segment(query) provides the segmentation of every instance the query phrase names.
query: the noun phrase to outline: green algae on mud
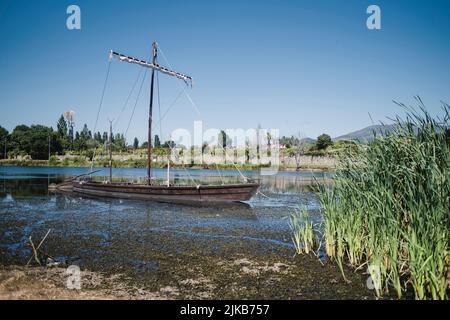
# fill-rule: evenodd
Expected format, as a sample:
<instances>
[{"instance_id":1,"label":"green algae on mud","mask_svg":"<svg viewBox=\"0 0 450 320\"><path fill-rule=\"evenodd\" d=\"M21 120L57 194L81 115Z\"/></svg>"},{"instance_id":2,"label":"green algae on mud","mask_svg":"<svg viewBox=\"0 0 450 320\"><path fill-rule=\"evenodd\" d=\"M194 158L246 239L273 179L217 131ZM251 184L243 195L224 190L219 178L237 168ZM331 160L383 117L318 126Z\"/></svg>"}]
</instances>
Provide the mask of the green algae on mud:
<instances>
[{"instance_id":1,"label":"green algae on mud","mask_svg":"<svg viewBox=\"0 0 450 320\"><path fill-rule=\"evenodd\" d=\"M165 272L153 272L149 271L139 276L132 272L117 273L111 272L82 270L82 288L80 297L64 291L66 278L64 269L59 269L38 267L28 268L13 266L0 268L14 272L13 279L18 280L23 276L19 274L25 272L32 274L36 277L18 284L14 283L14 289L6 290L3 281L11 278L1 276L0 269L0 297L27 299L51 298L52 293L58 292L58 299L218 299L372 299L373 295L362 286L363 280L357 275L351 284L340 281L339 272L332 264L320 265L316 259L300 259L305 261L284 261L290 264L283 263L276 259L253 260L249 259L244 255L240 255L245 258L227 260L219 258L205 257L199 259L192 257L190 263L188 258L181 259L184 264L177 263ZM52 290L49 297L48 288L35 287L36 278L52 282ZM92 278L99 279L96 284L92 285Z\"/></svg>"},{"instance_id":2,"label":"green algae on mud","mask_svg":"<svg viewBox=\"0 0 450 320\"><path fill-rule=\"evenodd\" d=\"M343 282L339 270L333 262L323 265L315 258L307 256L291 256L291 248L285 248L283 254L278 247L268 251L266 244L255 243L250 240L234 242L224 245L218 250L214 250L215 242L211 243L212 247L207 249L201 243L197 243L188 238L173 237L169 234L155 234L146 237L145 244L121 238L114 240L106 250L99 241L99 237L95 235L83 238L54 236L49 239L45 248L47 252L57 252L65 256L83 255L83 251L89 250L93 254L92 258L79 262L83 269L100 272L109 276L121 275L126 288L140 287L144 290L171 299L365 299L374 297L373 293L365 287L364 275L352 274L351 284ZM113 290L115 285L111 283L98 289ZM96 259L95 255L101 255L102 259ZM139 260L133 261L137 256ZM158 245L163 242L164 246Z\"/></svg>"},{"instance_id":3,"label":"green algae on mud","mask_svg":"<svg viewBox=\"0 0 450 320\"><path fill-rule=\"evenodd\" d=\"M314 213L313 218L317 222L320 216L316 197L295 174L274 177L263 180L262 192L269 198L258 196L246 205L230 207L194 207L138 201L90 198L49 193L46 189L48 183L53 182L54 176L44 177L36 173L27 176L12 172L8 179L2 181L0 192L0 263L4 266L25 265L32 250L27 246L28 236L38 239L42 238L49 229L53 229L42 247L44 251L61 261L79 265L82 271L98 273L118 280L98 287L99 293L113 291L115 286L131 288L128 298L135 298L135 287L149 294L141 298L159 296L170 299L357 299L374 298L374 292L366 288L367 275L349 272L351 283L343 282L339 268L333 263L322 264L317 258L305 256L295 256L288 223L289 212L301 203Z\"/></svg>"}]
</instances>

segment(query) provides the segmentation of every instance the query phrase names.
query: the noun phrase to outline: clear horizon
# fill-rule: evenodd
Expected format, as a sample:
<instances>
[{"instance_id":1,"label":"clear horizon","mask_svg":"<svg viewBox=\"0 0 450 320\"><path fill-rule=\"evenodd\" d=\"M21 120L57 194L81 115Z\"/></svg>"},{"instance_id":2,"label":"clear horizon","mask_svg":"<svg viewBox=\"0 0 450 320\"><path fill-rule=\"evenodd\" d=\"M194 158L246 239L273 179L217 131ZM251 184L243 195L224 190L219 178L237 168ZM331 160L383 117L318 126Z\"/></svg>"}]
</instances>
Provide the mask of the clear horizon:
<instances>
[{"instance_id":1,"label":"clear horizon","mask_svg":"<svg viewBox=\"0 0 450 320\"><path fill-rule=\"evenodd\" d=\"M148 59L152 42L156 40L173 68L194 78L194 88L188 90L199 111L195 110L185 96L181 97L163 120L163 130L158 129L159 111L158 102L154 106L155 133L167 140L170 132L178 128L193 129L194 120L203 120L205 128L225 129L261 127L280 129L280 135L290 136L299 133L314 139L323 132L335 137L355 131L403 113L392 101L414 104L414 95L420 95L431 114L440 114L441 101L450 102L450 36L450 2L441 0L431 2L423 1L232 1L222 2L200 1L189 3L178 1L128 1L125 7L122 2L62 1L42 1L38 2L0 0L0 36L2 40L0 66L0 125L11 131L18 124L41 124L54 127L60 115L67 110L76 110L76 130L80 131L85 122L93 132L108 63L109 49L144 59ZM140 70L137 66L113 61L96 131L108 131L108 118L117 120L115 132L126 132L135 100L134 94L124 112L120 111ZM148 73L127 136L128 143L136 137L142 142L146 140L149 78ZM174 79L160 73L161 114L165 114L180 92L180 87ZM381 9L382 30L367 30L367 6L377 4ZM67 30L67 6L75 4L81 8L81 30ZM168 66L161 55L159 63Z\"/></svg>"}]
</instances>

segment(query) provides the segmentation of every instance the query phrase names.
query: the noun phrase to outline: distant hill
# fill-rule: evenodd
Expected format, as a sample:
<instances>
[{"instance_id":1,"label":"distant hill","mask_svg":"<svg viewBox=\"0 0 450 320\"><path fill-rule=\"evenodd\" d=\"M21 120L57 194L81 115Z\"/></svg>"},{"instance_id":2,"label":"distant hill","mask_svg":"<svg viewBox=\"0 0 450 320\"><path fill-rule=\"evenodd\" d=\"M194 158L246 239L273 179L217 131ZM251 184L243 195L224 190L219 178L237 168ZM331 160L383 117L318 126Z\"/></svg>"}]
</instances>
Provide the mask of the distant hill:
<instances>
[{"instance_id":1,"label":"distant hill","mask_svg":"<svg viewBox=\"0 0 450 320\"><path fill-rule=\"evenodd\" d=\"M374 140L374 132L378 136L384 136L389 133L395 130L396 125L394 124L384 125L372 125L362 129L352 132L348 133L344 135L333 138L331 139L334 141L346 140L355 141L361 143L368 143ZM300 138L300 142L305 142L308 144L315 144L317 139L308 138L310 137L306 137L301 139ZM294 137L287 138L285 137L285 141L280 141L282 144L287 143L289 139L294 139Z\"/></svg>"},{"instance_id":2,"label":"distant hill","mask_svg":"<svg viewBox=\"0 0 450 320\"><path fill-rule=\"evenodd\" d=\"M308 137L300 139L300 141L301 143L314 144L317 142L315 141L317 140Z\"/></svg>"},{"instance_id":3,"label":"distant hill","mask_svg":"<svg viewBox=\"0 0 450 320\"><path fill-rule=\"evenodd\" d=\"M369 126L360 130L356 131L337 137L333 139L333 141L346 140L351 140L356 141L362 143L367 143L373 141L374 137L374 132L378 136L385 136L386 133L391 133L395 128L395 124L389 125L375 125Z\"/></svg>"}]
</instances>

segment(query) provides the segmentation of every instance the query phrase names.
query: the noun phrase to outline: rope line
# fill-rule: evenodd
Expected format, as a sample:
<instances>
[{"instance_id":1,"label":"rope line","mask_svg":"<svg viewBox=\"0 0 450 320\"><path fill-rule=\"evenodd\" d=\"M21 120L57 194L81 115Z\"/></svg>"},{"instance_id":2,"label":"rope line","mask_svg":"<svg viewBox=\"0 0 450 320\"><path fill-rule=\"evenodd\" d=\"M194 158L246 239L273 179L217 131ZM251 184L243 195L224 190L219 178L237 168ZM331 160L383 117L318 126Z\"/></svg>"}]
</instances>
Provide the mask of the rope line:
<instances>
[{"instance_id":1,"label":"rope line","mask_svg":"<svg viewBox=\"0 0 450 320\"><path fill-rule=\"evenodd\" d=\"M139 100L143 84L145 81L145 80L148 70L146 67L144 73L142 80L135 103L132 110L129 121L127 125L127 128L124 135L125 140L126 142L127 136L127 135L132 119L134 116L135 111L138 101ZM143 69L141 68L139 68L140 70L137 78L136 79L132 89L127 99L127 103L129 98L130 98L138 82ZM121 115L124 108L123 108L119 116ZM150 60L150 55L149 58Z\"/></svg>"},{"instance_id":2,"label":"rope line","mask_svg":"<svg viewBox=\"0 0 450 320\"><path fill-rule=\"evenodd\" d=\"M187 84L186 82L186 86L182 86L178 80L177 82L181 89L181 91L166 111L162 117L161 114L160 91L158 71L157 73L157 90L159 114L159 124L160 134L162 137L162 121L181 96L184 93L187 98L198 114L201 118L201 113L189 94L186 90ZM111 59L109 59L106 75L102 91L99 107L98 109L93 132L96 132L99 117L103 103L110 72L111 64ZM147 68L142 79L142 80L128 124L125 133L125 140L138 102L141 94L143 85L147 74ZM139 80L142 70L141 69L123 106L118 117L114 123L114 127L122 115L132 95ZM247 182L247 178L242 173L232 159L231 160L233 165L243 179ZM162 56L168 66L172 68L162 49L159 47ZM196 183L189 172L185 167L183 162L182 167L187 173L190 179L195 183ZM96 153L96 149L95 147L91 163L91 173L93 169L94 160ZM223 185L224 181L221 172L218 167L217 162L215 164ZM219 144L219 147L224 151L225 159L229 158L225 148ZM172 154L173 150L172 146L168 144ZM169 156L169 162L170 160L170 154Z\"/></svg>"},{"instance_id":3,"label":"rope line","mask_svg":"<svg viewBox=\"0 0 450 320\"><path fill-rule=\"evenodd\" d=\"M108 63L108 65L106 77L104 83L99 106L97 113L96 119L93 132L95 132L97 127L99 116L103 102L106 89L107 83L109 76L110 73L111 59Z\"/></svg>"},{"instance_id":4,"label":"rope line","mask_svg":"<svg viewBox=\"0 0 450 320\"><path fill-rule=\"evenodd\" d=\"M162 136L162 119L160 113L161 108L160 105L160 93L159 80L158 71L157 73L157 94L159 110L159 125L161 133L161 138ZM195 185L196 183L191 174L189 172L185 167L184 163L183 162L182 167L187 174L188 176ZM181 92L167 110L164 116L167 114L170 109L174 106L182 92ZM173 149L169 141L170 154L168 156L168 160L170 166L170 160ZM170 186L170 181L168 181L168 182ZM170 175L168 178L170 179ZM169 139L167 140L170 140L170 136Z\"/></svg>"},{"instance_id":5,"label":"rope line","mask_svg":"<svg viewBox=\"0 0 450 320\"><path fill-rule=\"evenodd\" d=\"M156 124L155 128L161 128L162 124L162 120L165 118L168 113L176 103L183 93L183 91L180 91L178 95L165 112L161 118L160 117L159 123Z\"/></svg>"},{"instance_id":6,"label":"rope line","mask_svg":"<svg viewBox=\"0 0 450 320\"><path fill-rule=\"evenodd\" d=\"M125 132L125 139L126 139L129 128L133 117L135 112L136 107L138 103L142 90L143 84L144 84L147 73L147 69L146 69L143 76L139 90L135 102L127 127L126 131Z\"/></svg>"},{"instance_id":7,"label":"rope line","mask_svg":"<svg viewBox=\"0 0 450 320\"><path fill-rule=\"evenodd\" d=\"M113 129L115 127L118 121L121 117L133 93L141 75L143 70L143 68L139 68L139 72L135 81L130 92L127 97L125 102L120 112L113 125Z\"/></svg>"},{"instance_id":8,"label":"rope line","mask_svg":"<svg viewBox=\"0 0 450 320\"><path fill-rule=\"evenodd\" d=\"M177 77L177 82L180 87L184 92L190 102L195 109L198 115L201 116L201 114L198 108L192 99L189 94L185 89L180 83L178 78ZM169 68L173 69L171 65L165 55L163 49L162 51L161 47L158 47L162 55L162 56Z\"/></svg>"},{"instance_id":9,"label":"rope line","mask_svg":"<svg viewBox=\"0 0 450 320\"><path fill-rule=\"evenodd\" d=\"M111 59L109 59L108 64L106 76L104 83L99 106L97 113L96 119L93 132L95 133L97 127L99 116L103 102L107 84L109 78L111 63L112 62ZM95 159L96 152L96 148L94 148L93 156L91 160L91 172L93 171L94 157Z\"/></svg>"},{"instance_id":10,"label":"rope line","mask_svg":"<svg viewBox=\"0 0 450 320\"><path fill-rule=\"evenodd\" d=\"M180 82L178 80L177 82L181 88L182 88L184 93L188 99L191 104L194 108L199 116L201 117L201 113L189 94L185 89L185 87L181 86ZM245 182L248 180L246 176L245 177L231 158L232 161L231 161L233 165ZM163 50L162 50L160 46L159 49L166 64L172 69L172 67L165 55ZM227 159L227 154L225 148L219 144L220 148L221 147L225 154L225 159ZM216 163L216 167L219 172L218 166Z\"/></svg>"}]
</instances>

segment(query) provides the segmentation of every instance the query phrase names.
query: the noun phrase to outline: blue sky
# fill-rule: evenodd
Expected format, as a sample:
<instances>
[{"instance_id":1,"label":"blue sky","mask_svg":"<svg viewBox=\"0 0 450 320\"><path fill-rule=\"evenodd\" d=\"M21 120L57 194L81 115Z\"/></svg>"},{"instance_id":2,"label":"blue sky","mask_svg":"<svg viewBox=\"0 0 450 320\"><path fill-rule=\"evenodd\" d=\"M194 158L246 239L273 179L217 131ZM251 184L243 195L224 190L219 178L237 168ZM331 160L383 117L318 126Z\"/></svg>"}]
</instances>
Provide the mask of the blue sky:
<instances>
[{"instance_id":1,"label":"blue sky","mask_svg":"<svg viewBox=\"0 0 450 320\"><path fill-rule=\"evenodd\" d=\"M391 100L412 103L414 95L420 95L433 115L440 112L440 100L450 102L450 1L374 1L353 0L347 1L136 1L50 1L0 0L0 125L12 130L15 125L36 123L54 126L61 112L72 109L76 111L76 129L80 131L84 122L93 129L108 62L108 51L112 49L141 58L149 57L152 40L157 40L173 68L194 77L195 85L189 92L201 113L196 112L184 95L177 101L163 121L162 135L166 137L175 128L192 129L194 120L203 120L205 128L250 128L259 125L266 128L279 128L282 135L290 135L299 132L314 138L323 132L336 136L373 124L371 118L378 121L402 112ZM107 130L107 118L117 119L139 71L139 67L115 61L112 65L104 102L97 127L99 131ZM149 77L147 78L127 136L129 141L136 135L142 142L146 135ZM160 74L161 108L163 114L181 90L176 80ZM366 25L366 9L372 3L381 7L382 30L367 30ZM67 30L66 25L66 7L75 3L81 7L81 30ZM134 103L134 96L117 122L115 131L125 131ZM158 121L158 104L153 118Z\"/></svg>"}]
</instances>

